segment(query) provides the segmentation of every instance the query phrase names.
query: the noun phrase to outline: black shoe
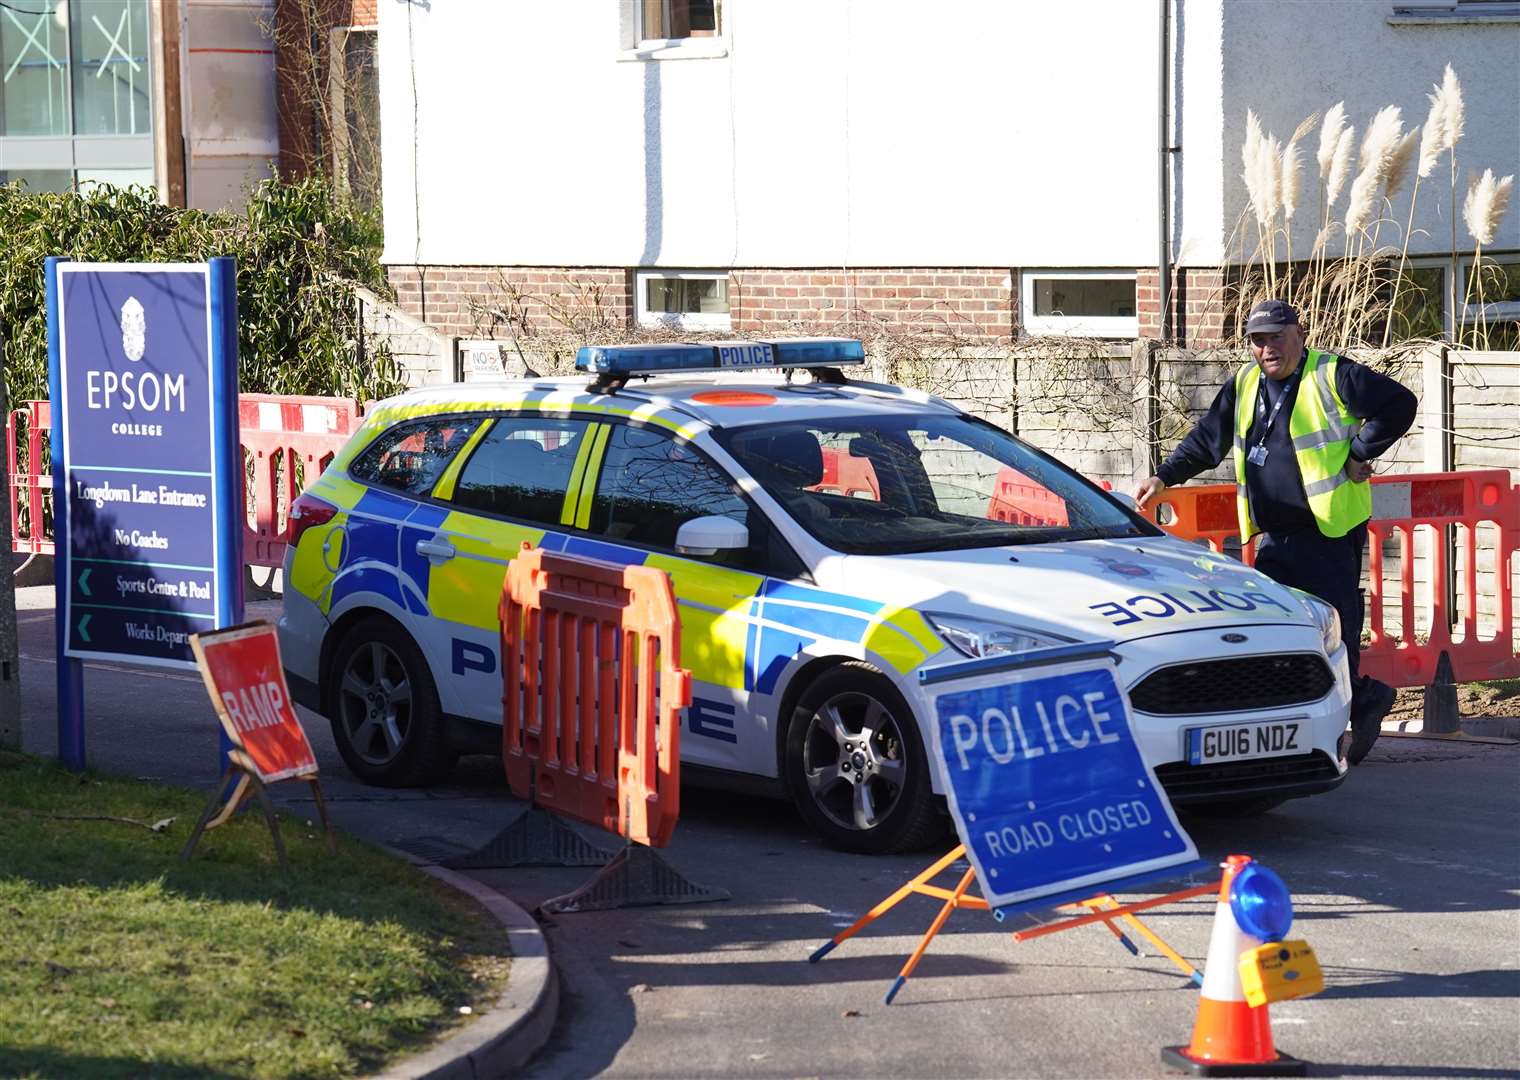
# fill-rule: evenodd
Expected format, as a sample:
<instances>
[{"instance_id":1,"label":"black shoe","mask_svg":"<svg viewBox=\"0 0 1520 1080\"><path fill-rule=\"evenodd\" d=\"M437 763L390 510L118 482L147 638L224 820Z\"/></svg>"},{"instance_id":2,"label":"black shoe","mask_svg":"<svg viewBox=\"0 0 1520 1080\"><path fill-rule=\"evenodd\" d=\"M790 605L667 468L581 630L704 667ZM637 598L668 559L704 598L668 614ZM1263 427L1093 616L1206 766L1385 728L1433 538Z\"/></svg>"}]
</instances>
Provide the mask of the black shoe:
<instances>
[{"instance_id":1,"label":"black shoe","mask_svg":"<svg viewBox=\"0 0 1520 1080\"><path fill-rule=\"evenodd\" d=\"M1382 721L1394 704L1397 695L1392 687L1377 680L1368 679L1361 693L1354 695L1350 718L1352 738L1347 754L1348 763L1354 765L1360 764L1370 751L1381 732Z\"/></svg>"}]
</instances>

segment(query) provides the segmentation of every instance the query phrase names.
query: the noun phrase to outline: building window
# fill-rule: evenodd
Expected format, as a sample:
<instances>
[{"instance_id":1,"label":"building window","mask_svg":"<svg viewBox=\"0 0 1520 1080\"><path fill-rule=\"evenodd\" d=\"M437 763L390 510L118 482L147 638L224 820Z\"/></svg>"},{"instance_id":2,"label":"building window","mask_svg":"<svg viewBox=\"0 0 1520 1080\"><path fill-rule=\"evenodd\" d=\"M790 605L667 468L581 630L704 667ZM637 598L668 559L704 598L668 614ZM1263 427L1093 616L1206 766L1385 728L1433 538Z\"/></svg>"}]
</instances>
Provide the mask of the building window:
<instances>
[{"instance_id":1,"label":"building window","mask_svg":"<svg viewBox=\"0 0 1520 1080\"><path fill-rule=\"evenodd\" d=\"M639 0L640 24L640 42L661 41L672 41L691 38L718 36L719 0Z\"/></svg>"},{"instance_id":2,"label":"building window","mask_svg":"<svg viewBox=\"0 0 1520 1080\"><path fill-rule=\"evenodd\" d=\"M1464 263L1462 270L1463 291L1458 300L1458 308L1463 318L1461 341L1468 346L1488 350L1520 350L1520 260L1494 260L1484 257L1480 276L1474 281L1470 262Z\"/></svg>"},{"instance_id":3,"label":"building window","mask_svg":"<svg viewBox=\"0 0 1520 1080\"><path fill-rule=\"evenodd\" d=\"M1423 256L1404 269L1394 313L1393 340L1456 340L1466 347L1488 350L1512 350L1520 348L1520 260L1508 255L1496 259L1484 256L1481 277L1474 281L1470 255L1459 258L1453 309L1448 309L1446 281L1448 260Z\"/></svg>"},{"instance_id":4,"label":"building window","mask_svg":"<svg viewBox=\"0 0 1520 1080\"><path fill-rule=\"evenodd\" d=\"M727 330L731 327L728 290L728 275L723 271L639 271L635 276L636 315L639 325L699 330Z\"/></svg>"},{"instance_id":5,"label":"building window","mask_svg":"<svg viewBox=\"0 0 1520 1080\"><path fill-rule=\"evenodd\" d=\"M1390 25L1401 26L1464 23L1520 23L1520 3L1515 0L1447 0L1442 3L1394 4L1387 21Z\"/></svg>"},{"instance_id":6,"label":"building window","mask_svg":"<svg viewBox=\"0 0 1520 1080\"><path fill-rule=\"evenodd\" d=\"M1029 335L1061 335L1118 338L1132 338L1138 335L1135 273L1126 271L1080 270L1032 270L1023 272L1021 297L1023 329Z\"/></svg>"},{"instance_id":7,"label":"building window","mask_svg":"<svg viewBox=\"0 0 1520 1080\"><path fill-rule=\"evenodd\" d=\"M148 0L30 0L26 3L0 3L0 163L0 182L23 180L34 190L64 190L83 183L153 182L152 107Z\"/></svg>"},{"instance_id":8,"label":"building window","mask_svg":"<svg viewBox=\"0 0 1520 1080\"><path fill-rule=\"evenodd\" d=\"M727 44L722 15L722 0L622 0L620 11L621 60L634 61L703 59L727 56Z\"/></svg>"}]
</instances>

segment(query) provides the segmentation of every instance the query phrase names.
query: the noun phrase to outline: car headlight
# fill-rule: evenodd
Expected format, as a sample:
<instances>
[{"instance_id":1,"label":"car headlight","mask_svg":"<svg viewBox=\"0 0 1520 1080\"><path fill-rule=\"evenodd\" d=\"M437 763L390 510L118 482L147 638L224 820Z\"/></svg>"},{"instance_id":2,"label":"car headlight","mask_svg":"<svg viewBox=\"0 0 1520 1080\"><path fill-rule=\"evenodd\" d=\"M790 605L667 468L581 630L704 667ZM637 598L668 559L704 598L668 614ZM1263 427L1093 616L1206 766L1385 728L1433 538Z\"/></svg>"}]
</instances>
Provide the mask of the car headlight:
<instances>
[{"instance_id":1,"label":"car headlight","mask_svg":"<svg viewBox=\"0 0 1520 1080\"><path fill-rule=\"evenodd\" d=\"M1321 635L1323 651L1329 655L1342 645L1341 623L1338 611L1331 605L1316 596L1298 589L1291 589L1315 624Z\"/></svg>"},{"instance_id":2,"label":"car headlight","mask_svg":"<svg viewBox=\"0 0 1520 1080\"><path fill-rule=\"evenodd\" d=\"M968 657L975 658L1015 654L1060 643L1066 639L1033 632L1015 626L959 615L925 612L924 616L935 630L955 649Z\"/></svg>"}]
</instances>

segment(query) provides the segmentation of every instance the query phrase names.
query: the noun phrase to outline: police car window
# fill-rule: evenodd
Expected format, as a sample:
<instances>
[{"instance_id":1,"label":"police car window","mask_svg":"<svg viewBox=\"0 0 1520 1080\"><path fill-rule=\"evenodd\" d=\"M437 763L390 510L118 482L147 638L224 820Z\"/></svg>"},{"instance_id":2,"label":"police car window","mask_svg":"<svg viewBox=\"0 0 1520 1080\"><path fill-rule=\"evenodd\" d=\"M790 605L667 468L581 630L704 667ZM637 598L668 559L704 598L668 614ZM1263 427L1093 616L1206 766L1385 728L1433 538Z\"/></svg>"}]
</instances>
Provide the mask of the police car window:
<instances>
[{"instance_id":1,"label":"police car window","mask_svg":"<svg viewBox=\"0 0 1520 1080\"><path fill-rule=\"evenodd\" d=\"M590 425L580 421L533 418L504 418L496 420L463 465L451 501L464 508L552 525L560 523L568 481L579 449Z\"/></svg>"},{"instance_id":2,"label":"police car window","mask_svg":"<svg viewBox=\"0 0 1520 1080\"><path fill-rule=\"evenodd\" d=\"M435 417L421 421L398 425L380 435L361 455L350 468L350 475L356 480L421 496L429 493L452 458L470 437L480 422L477 418Z\"/></svg>"},{"instance_id":3,"label":"police car window","mask_svg":"<svg viewBox=\"0 0 1520 1080\"><path fill-rule=\"evenodd\" d=\"M702 516L721 515L751 527L748 504L738 493L732 480L696 449L654 430L622 424L613 428L604 457L590 519L590 529L610 539L674 550L677 530L685 522ZM751 560L747 552L727 552L713 557L711 561L744 564ZM755 546L755 529L751 528L751 549Z\"/></svg>"},{"instance_id":4,"label":"police car window","mask_svg":"<svg viewBox=\"0 0 1520 1080\"><path fill-rule=\"evenodd\" d=\"M1155 534L1152 527L1108 498L1065 466L991 425L968 417L937 414L926 416L848 416L837 420L721 430L714 435L799 524L832 548L850 553L881 554Z\"/></svg>"}]
</instances>

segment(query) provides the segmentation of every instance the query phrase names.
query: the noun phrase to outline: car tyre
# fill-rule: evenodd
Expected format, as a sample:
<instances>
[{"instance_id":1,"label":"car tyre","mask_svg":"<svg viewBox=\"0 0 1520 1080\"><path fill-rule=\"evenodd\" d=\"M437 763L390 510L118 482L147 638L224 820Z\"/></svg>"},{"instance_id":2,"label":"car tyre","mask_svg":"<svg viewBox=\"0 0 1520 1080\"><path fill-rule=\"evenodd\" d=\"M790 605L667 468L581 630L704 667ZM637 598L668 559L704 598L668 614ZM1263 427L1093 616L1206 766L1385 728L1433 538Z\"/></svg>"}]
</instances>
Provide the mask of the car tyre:
<instances>
[{"instance_id":1,"label":"car tyre","mask_svg":"<svg viewBox=\"0 0 1520 1080\"><path fill-rule=\"evenodd\" d=\"M915 717L904 699L885 677L867 664L851 661L825 672L805 689L792 713L786 735L784 761L788 789L801 816L835 848L863 854L885 854L920 849L943 835L944 821L933 793L929 769Z\"/></svg>"},{"instance_id":2,"label":"car tyre","mask_svg":"<svg viewBox=\"0 0 1520 1080\"><path fill-rule=\"evenodd\" d=\"M388 619L373 617L357 623L344 634L334 653L331 669L328 713L337 747L349 769L365 783L390 787L423 786L445 777L457 759L449 746L436 687L423 654L405 631Z\"/></svg>"}]
</instances>

